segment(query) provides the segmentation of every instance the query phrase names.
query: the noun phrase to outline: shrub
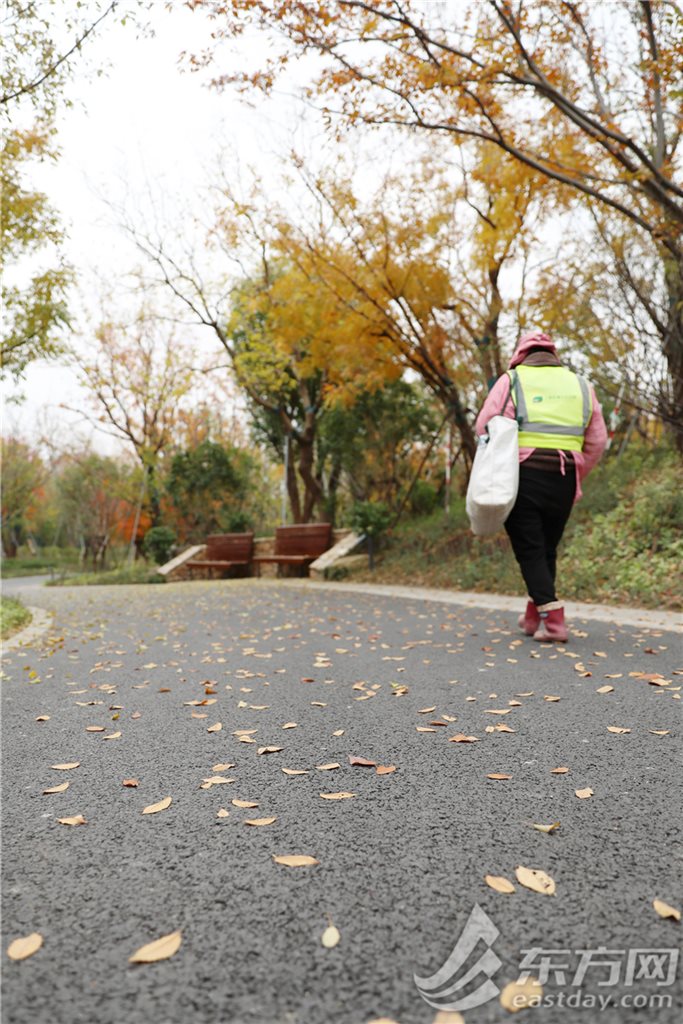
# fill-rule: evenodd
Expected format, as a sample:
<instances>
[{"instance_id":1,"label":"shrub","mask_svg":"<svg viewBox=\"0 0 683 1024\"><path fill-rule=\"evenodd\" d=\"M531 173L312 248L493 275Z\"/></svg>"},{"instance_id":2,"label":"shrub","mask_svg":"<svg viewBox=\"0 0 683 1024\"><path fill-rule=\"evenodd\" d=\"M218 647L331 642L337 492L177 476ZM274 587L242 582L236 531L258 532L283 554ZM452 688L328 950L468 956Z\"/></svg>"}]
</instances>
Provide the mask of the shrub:
<instances>
[{"instance_id":1,"label":"shrub","mask_svg":"<svg viewBox=\"0 0 683 1024\"><path fill-rule=\"evenodd\" d=\"M173 530L165 526L157 526L149 529L145 535L142 547L145 555L152 558L156 564L161 565L168 561L171 553L172 548L176 540L176 536Z\"/></svg>"}]
</instances>

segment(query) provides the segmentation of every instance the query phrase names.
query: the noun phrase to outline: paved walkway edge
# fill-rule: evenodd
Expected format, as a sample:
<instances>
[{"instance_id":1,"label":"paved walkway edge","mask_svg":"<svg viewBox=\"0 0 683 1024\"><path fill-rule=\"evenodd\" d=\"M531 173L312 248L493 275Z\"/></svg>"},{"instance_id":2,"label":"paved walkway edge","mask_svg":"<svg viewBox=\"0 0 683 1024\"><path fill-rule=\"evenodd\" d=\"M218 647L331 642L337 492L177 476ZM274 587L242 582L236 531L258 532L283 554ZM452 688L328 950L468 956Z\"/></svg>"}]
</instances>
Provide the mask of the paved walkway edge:
<instances>
[{"instance_id":1,"label":"paved walkway edge","mask_svg":"<svg viewBox=\"0 0 683 1024\"><path fill-rule=\"evenodd\" d=\"M27 610L32 614L31 623L23 630L2 641L2 654L14 649L30 645L51 627L53 615L44 609L33 606L27 606Z\"/></svg>"},{"instance_id":2,"label":"paved walkway edge","mask_svg":"<svg viewBox=\"0 0 683 1024\"><path fill-rule=\"evenodd\" d=\"M357 583L300 581L276 581L289 586L300 586L309 589L322 589L434 602L459 606L521 613L526 605L526 599L510 596L485 593L452 591L434 588L412 587L396 585ZM568 601L565 605L568 620L594 620L610 622L620 626L635 626L650 630L662 630L683 633L683 614L670 611L600 605Z\"/></svg>"}]
</instances>

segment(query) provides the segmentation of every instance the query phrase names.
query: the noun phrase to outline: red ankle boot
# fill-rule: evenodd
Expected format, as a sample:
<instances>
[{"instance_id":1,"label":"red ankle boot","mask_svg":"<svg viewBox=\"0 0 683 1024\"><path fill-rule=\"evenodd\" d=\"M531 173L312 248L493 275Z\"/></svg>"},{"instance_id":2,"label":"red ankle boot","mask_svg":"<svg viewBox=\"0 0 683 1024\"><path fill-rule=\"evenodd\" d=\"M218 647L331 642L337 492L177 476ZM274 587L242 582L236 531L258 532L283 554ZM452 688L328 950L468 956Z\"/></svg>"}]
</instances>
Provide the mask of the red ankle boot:
<instances>
[{"instance_id":1,"label":"red ankle boot","mask_svg":"<svg viewBox=\"0 0 683 1024\"><path fill-rule=\"evenodd\" d=\"M541 642L565 642L569 639L564 618L564 607L558 603L539 607L540 625L538 629L534 634L534 640Z\"/></svg>"},{"instance_id":2,"label":"red ankle boot","mask_svg":"<svg viewBox=\"0 0 683 1024\"><path fill-rule=\"evenodd\" d=\"M538 629L541 623L539 612L533 601L529 600L524 614L519 617L518 622L519 628L528 636L533 636Z\"/></svg>"}]
</instances>

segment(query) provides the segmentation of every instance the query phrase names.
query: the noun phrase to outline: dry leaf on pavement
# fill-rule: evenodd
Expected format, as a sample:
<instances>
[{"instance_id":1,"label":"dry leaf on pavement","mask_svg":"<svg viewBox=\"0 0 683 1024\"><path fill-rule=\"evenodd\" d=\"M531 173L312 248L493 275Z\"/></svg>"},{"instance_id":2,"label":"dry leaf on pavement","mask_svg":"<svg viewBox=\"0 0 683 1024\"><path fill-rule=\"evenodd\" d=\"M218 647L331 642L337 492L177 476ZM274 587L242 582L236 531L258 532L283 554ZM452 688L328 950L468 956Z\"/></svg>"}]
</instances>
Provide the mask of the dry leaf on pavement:
<instances>
[{"instance_id":1,"label":"dry leaf on pavement","mask_svg":"<svg viewBox=\"0 0 683 1024\"><path fill-rule=\"evenodd\" d=\"M672 919L678 922L681 920L681 911L671 906L658 898L653 901L653 906L656 912L661 918L668 919Z\"/></svg>"},{"instance_id":2,"label":"dry leaf on pavement","mask_svg":"<svg viewBox=\"0 0 683 1024\"><path fill-rule=\"evenodd\" d=\"M330 949L335 947L339 942L341 937L339 931L334 925L330 925L324 931L321 938L322 945L326 948Z\"/></svg>"},{"instance_id":3,"label":"dry leaf on pavement","mask_svg":"<svg viewBox=\"0 0 683 1024\"><path fill-rule=\"evenodd\" d=\"M177 930L154 941L140 948L129 958L129 962L134 963L152 963L170 958L177 952L180 947L182 939L181 931Z\"/></svg>"},{"instance_id":4,"label":"dry leaf on pavement","mask_svg":"<svg viewBox=\"0 0 683 1024\"><path fill-rule=\"evenodd\" d=\"M79 815L57 819L59 823L70 826L74 826L83 825L87 823L85 818L79 814Z\"/></svg>"},{"instance_id":5,"label":"dry leaf on pavement","mask_svg":"<svg viewBox=\"0 0 683 1024\"><path fill-rule=\"evenodd\" d=\"M310 770L295 769L285 768L281 768L281 771L287 775L291 776L308 774ZM335 766L338 767L338 765Z\"/></svg>"},{"instance_id":6,"label":"dry leaf on pavement","mask_svg":"<svg viewBox=\"0 0 683 1024\"><path fill-rule=\"evenodd\" d=\"M376 762L357 756L349 755L348 760L350 765L355 766L376 767Z\"/></svg>"},{"instance_id":7,"label":"dry leaf on pavement","mask_svg":"<svg viewBox=\"0 0 683 1024\"><path fill-rule=\"evenodd\" d=\"M585 799L589 798L594 795L592 788L576 789L575 792L575 796L580 799Z\"/></svg>"},{"instance_id":8,"label":"dry leaf on pavement","mask_svg":"<svg viewBox=\"0 0 683 1024\"><path fill-rule=\"evenodd\" d=\"M509 780L513 777L511 775L503 773L489 773L486 777L492 780Z\"/></svg>"},{"instance_id":9,"label":"dry leaf on pavement","mask_svg":"<svg viewBox=\"0 0 683 1024\"><path fill-rule=\"evenodd\" d=\"M266 826L271 824L276 821L276 816L268 817L254 819L248 819L244 821L244 824L250 826Z\"/></svg>"},{"instance_id":10,"label":"dry leaf on pavement","mask_svg":"<svg viewBox=\"0 0 683 1024\"><path fill-rule=\"evenodd\" d=\"M122 783L123 787L133 788L137 787L139 784L138 780L132 778L130 779L124 779Z\"/></svg>"},{"instance_id":11,"label":"dry leaf on pavement","mask_svg":"<svg viewBox=\"0 0 683 1024\"><path fill-rule=\"evenodd\" d=\"M80 762L71 762L69 763L63 763L52 765L51 768L55 770L69 770L74 769L80 766Z\"/></svg>"},{"instance_id":12,"label":"dry leaf on pavement","mask_svg":"<svg viewBox=\"0 0 683 1024\"><path fill-rule=\"evenodd\" d=\"M23 960L35 954L43 945L43 936L39 933L32 933L30 935L13 940L7 948L7 954L10 959L17 961Z\"/></svg>"},{"instance_id":13,"label":"dry leaf on pavement","mask_svg":"<svg viewBox=\"0 0 683 1024\"><path fill-rule=\"evenodd\" d=\"M283 748L276 746L266 746L258 748L257 753L258 755L279 752L283 750Z\"/></svg>"},{"instance_id":14,"label":"dry leaf on pavement","mask_svg":"<svg viewBox=\"0 0 683 1024\"><path fill-rule=\"evenodd\" d=\"M463 734L457 734L449 738L449 742L464 743L468 743L477 742L478 738L474 736L470 736Z\"/></svg>"},{"instance_id":15,"label":"dry leaf on pavement","mask_svg":"<svg viewBox=\"0 0 683 1024\"><path fill-rule=\"evenodd\" d=\"M547 834L551 833L560 827L560 822L554 822L550 824L543 824L531 823L533 828L539 832Z\"/></svg>"},{"instance_id":16,"label":"dry leaf on pavement","mask_svg":"<svg viewBox=\"0 0 683 1024\"><path fill-rule=\"evenodd\" d=\"M68 788L70 784L68 781L63 784L48 788L43 791L43 795L50 794L65 792Z\"/></svg>"},{"instance_id":17,"label":"dry leaf on pavement","mask_svg":"<svg viewBox=\"0 0 683 1024\"><path fill-rule=\"evenodd\" d=\"M540 1005L543 989L539 981L533 978L528 978L527 980L508 983L501 992L500 997L501 1006L510 1012L514 1013L526 1008Z\"/></svg>"},{"instance_id":18,"label":"dry leaf on pavement","mask_svg":"<svg viewBox=\"0 0 683 1024\"><path fill-rule=\"evenodd\" d=\"M554 769L553 769L549 772L552 774L566 774L570 771L568 767L559 767Z\"/></svg>"},{"instance_id":19,"label":"dry leaf on pavement","mask_svg":"<svg viewBox=\"0 0 683 1024\"><path fill-rule=\"evenodd\" d=\"M392 773L396 771L396 765L378 765L376 768L376 774L380 775L384 775Z\"/></svg>"},{"instance_id":20,"label":"dry leaf on pavement","mask_svg":"<svg viewBox=\"0 0 683 1024\"><path fill-rule=\"evenodd\" d=\"M541 870L527 868L520 865L515 870L516 877L520 884L533 891L546 895L551 895L555 892L556 886L554 881L551 877Z\"/></svg>"},{"instance_id":21,"label":"dry leaf on pavement","mask_svg":"<svg viewBox=\"0 0 683 1024\"><path fill-rule=\"evenodd\" d=\"M623 734L630 733L632 729L621 727L610 726L606 728L610 733L617 734Z\"/></svg>"},{"instance_id":22,"label":"dry leaf on pavement","mask_svg":"<svg viewBox=\"0 0 683 1024\"><path fill-rule=\"evenodd\" d=\"M489 887L500 893L509 894L516 891L515 887L506 877L501 876L485 875L484 880Z\"/></svg>"},{"instance_id":23,"label":"dry leaf on pavement","mask_svg":"<svg viewBox=\"0 0 683 1024\"><path fill-rule=\"evenodd\" d=\"M154 804L149 805L144 808L142 812L144 814L152 814L157 813L166 809L172 804L172 797L169 796Z\"/></svg>"},{"instance_id":24,"label":"dry leaf on pavement","mask_svg":"<svg viewBox=\"0 0 683 1024\"><path fill-rule=\"evenodd\" d=\"M207 728L207 733L213 733L218 732L222 730L222 722L217 722Z\"/></svg>"},{"instance_id":25,"label":"dry leaf on pavement","mask_svg":"<svg viewBox=\"0 0 683 1024\"><path fill-rule=\"evenodd\" d=\"M327 800L339 800L351 798L355 797L356 794L351 792L336 792L334 793L319 793L320 797Z\"/></svg>"},{"instance_id":26,"label":"dry leaf on pavement","mask_svg":"<svg viewBox=\"0 0 683 1024\"><path fill-rule=\"evenodd\" d=\"M309 866L319 864L319 861L314 857L307 855L273 855L273 858L276 863L292 867Z\"/></svg>"},{"instance_id":27,"label":"dry leaf on pavement","mask_svg":"<svg viewBox=\"0 0 683 1024\"><path fill-rule=\"evenodd\" d=\"M258 807L258 803L257 802L238 799L233 799L231 802L233 805L242 808L247 808L252 809Z\"/></svg>"}]
</instances>

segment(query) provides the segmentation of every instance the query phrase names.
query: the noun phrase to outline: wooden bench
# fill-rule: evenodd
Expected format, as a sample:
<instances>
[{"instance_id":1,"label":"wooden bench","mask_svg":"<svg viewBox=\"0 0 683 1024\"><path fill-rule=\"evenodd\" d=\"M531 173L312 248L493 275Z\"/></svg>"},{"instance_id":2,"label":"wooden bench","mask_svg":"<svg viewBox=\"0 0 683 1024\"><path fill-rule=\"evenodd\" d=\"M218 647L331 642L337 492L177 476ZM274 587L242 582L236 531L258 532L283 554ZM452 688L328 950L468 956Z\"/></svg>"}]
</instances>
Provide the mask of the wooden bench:
<instances>
[{"instance_id":1,"label":"wooden bench","mask_svg":"<svg viewBox=\"0 0 683 1024\"><path fill-rule=\"evenodd\" d=\"M298 568L300 576L306 574L309 565L330 547L333 526L329 523L308 523L277 527L275 537L275 549L273 554L253 557L253 563L259 576L261 564L277 564L279 573L282 567Z\"/></svg>"},{"instance_id":2,"label":"wooden bench","mask_svg":"<svg viewBox=\"0 0 683 1024\"><path fill-rule=\"evenodd\" d=\"M212 579L215 570L221 573L231 569L246 569L250 564L252 558L254 537L253 532L245 533L220 534L208 536L206 540L206 549L202 558L190 560L186 564L191 576L194 576L194 569L200 569L207 572Z\"/></svg>"}]
</instances>

